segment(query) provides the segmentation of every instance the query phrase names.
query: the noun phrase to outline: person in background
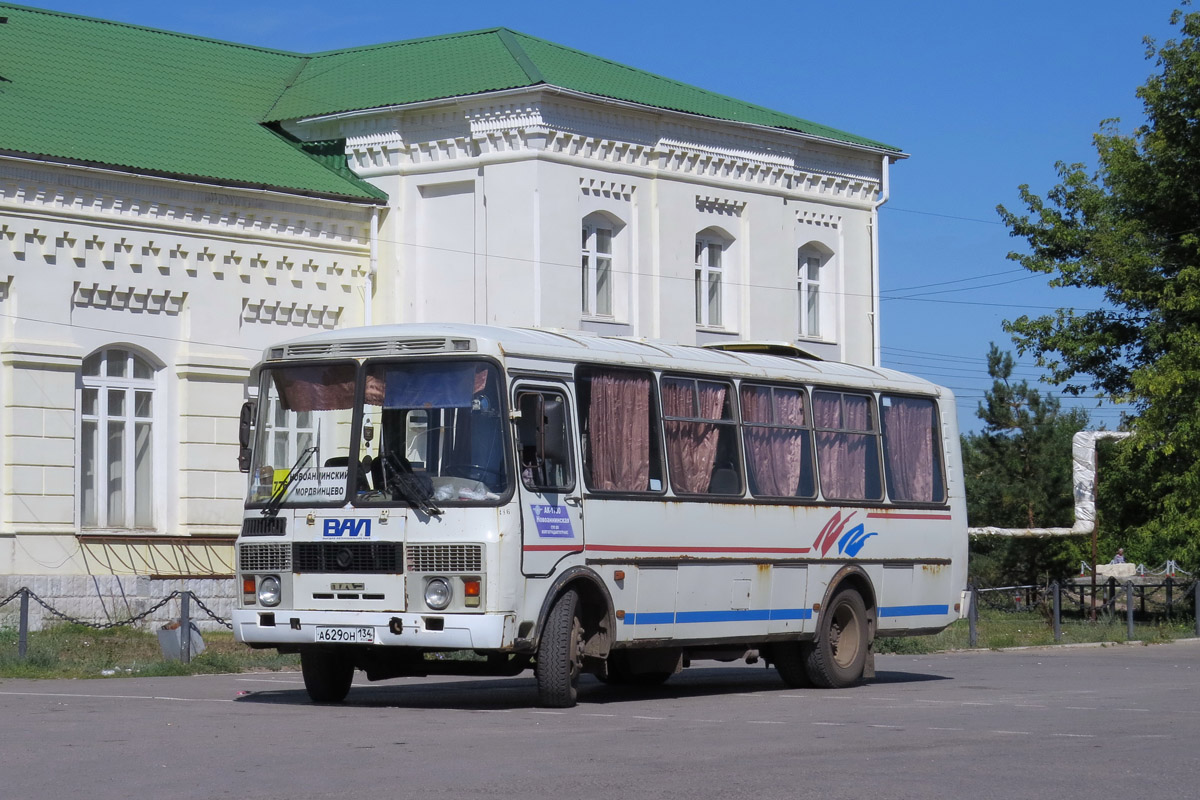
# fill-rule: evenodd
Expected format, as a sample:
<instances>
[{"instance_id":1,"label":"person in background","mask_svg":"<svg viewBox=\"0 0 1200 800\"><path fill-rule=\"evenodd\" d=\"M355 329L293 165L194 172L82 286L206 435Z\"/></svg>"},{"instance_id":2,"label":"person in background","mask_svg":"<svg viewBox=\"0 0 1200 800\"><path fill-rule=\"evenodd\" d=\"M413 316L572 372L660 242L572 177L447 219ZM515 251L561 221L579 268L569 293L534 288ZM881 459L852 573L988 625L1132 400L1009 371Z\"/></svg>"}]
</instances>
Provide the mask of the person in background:
<instances>
[{"instance_id":1,"label":"person in background","mask_svg":"<svg viewBox=\"0 0 1200 800\"><path fill-rule=\"evenodd\" d=\"M1118 548L1116 555L1112 559L1110 563L1113 564L1121 564L1126 563L1124 552L1123 548Z\"/></svg>"}]
</instances>

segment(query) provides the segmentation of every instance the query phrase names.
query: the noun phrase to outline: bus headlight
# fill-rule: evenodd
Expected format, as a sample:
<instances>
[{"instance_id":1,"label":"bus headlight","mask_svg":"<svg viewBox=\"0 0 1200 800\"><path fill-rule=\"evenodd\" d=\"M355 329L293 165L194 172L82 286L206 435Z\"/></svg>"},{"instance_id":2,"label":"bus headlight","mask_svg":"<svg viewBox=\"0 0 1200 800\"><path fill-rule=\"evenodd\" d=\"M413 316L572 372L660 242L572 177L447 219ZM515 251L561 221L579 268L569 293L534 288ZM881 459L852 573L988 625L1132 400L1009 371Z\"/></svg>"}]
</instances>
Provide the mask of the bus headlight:
<instances>
[{"instance_id":1,"label":"bus headlight","mask_svg":"<svg viewBox=\"0 0 1200 800\"><path fill-rule=\"evenodd\" d=\"M452 597L452 592L448 581L443 578L432 578L426 583L424 597L426 605L432 610L443 610L449 605Z\"/></svg>"},{"instance_id":2,"label":"bus headlight","mask_svg":"<svg viewBox=\"0 0 1200 800\"><path fill-rule=\"evenodd\" d=\"M278 577L274 576L265 576L259 581L258 594L258 600L264 606L271 607L276 606L280 603L281 597L281 585Z\"/></svg>"}]
</instances>

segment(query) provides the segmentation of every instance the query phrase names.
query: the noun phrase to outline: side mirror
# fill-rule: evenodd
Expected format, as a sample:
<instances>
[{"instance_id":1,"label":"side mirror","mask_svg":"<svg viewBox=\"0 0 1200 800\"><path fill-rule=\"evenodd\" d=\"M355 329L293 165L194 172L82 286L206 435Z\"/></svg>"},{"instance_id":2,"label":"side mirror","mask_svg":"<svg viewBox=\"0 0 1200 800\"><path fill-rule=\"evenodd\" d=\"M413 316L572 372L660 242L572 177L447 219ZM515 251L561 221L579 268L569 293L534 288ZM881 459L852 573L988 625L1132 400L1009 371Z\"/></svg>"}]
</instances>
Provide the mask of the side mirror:
<instances>
[{"instance_id":1,"label":"side mirror","mask_svg":"<svg viewBox=\"0 0 1200 800\"><path fill-rule=\"evenodd\" d=\"M256 405L254 401L247 401L242 406L239 417L239 446L238 465L241 472L246 473L250 472L251 452L251 443Z\"/></svg>"}]
</instances>

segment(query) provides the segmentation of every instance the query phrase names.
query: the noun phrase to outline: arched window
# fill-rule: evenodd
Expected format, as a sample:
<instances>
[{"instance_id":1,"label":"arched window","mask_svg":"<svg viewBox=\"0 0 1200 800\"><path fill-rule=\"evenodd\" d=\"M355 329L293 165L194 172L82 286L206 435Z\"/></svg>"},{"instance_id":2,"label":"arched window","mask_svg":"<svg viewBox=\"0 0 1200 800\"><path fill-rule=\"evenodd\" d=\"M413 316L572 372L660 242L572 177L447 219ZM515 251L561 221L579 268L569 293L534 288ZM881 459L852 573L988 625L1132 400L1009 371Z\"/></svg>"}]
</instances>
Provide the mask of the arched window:
<instances>
[{"instance_id":1,"label":"arched window","mask_svg":"<svg viewBox=\"0 0 1200 800\"><path fill-rule=\"evenodd\" d=\"M829 300L832 295L827 266L832 256L826 249L814 243L810 244L798 249L797 278L797 307L798 333L799 337L817 339L826 338L829 327L828 313Z\"/></svg>"},{"instance_id":2,"label":"arched window","mask_svg":"<svg viewBox=\"0 0 1200 800\"><path fill-rule=\"evenodd\" d=\"M626 269L617 243L625 224L605 212L595 212L583 218L582 225L582 245L581 268L582 273L581 312L586 317L597 317L612 318L619 315L617 289L619 285L617 270Z\"/></svg>"},{"instance_id":3,"label":"arched window","mask_svg":"<svg viewBox=\"0 0 1200 800\"><path fill-rule=\"evenodd\" d=\"M725 276L724 254L730 243L728 239L711 227L697 234L695 245L695 285L696 325L704 327L723 327L724 288Z\"/></svg>"},{"instance_id":4,"label":"arched window","mask_svg":"<svg viewBox=\"0 0 1200 800\"><path fill-rule=\"evenodd\" d=\"M95 352L83 362L80 392L80 519L83 527L116 528L150 528L154 527L153 508L155 369L146 359L128 349L112 348Z\"/></svg>"}]
</instances>

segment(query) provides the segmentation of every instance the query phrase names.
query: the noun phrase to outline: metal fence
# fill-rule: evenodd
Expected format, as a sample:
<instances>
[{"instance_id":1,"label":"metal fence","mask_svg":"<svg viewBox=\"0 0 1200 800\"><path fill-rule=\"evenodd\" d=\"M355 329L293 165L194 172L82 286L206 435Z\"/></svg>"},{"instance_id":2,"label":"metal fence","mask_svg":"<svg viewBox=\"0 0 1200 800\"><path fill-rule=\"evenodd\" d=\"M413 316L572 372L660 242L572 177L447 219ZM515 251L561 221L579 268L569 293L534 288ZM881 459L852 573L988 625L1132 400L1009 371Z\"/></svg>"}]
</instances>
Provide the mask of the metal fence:
<instances>
[{"instance_id":1,"label":"metal fence","mask_svg":"<svg viewBox=\"0 0 1200 800\"><path fill-rule=\"evenodd\" d=\"M1062 619L1098 620L1111 621L1124 616L1127 628L1127 640L1135 640L1134 622L1150 623L1169 622L1188 615L1194 617L1196 634L1200 638L1200 580L1178 580L1169 574L1161 578L1151 575L1140 575L1122 582L1113 577L1093 583L1090 575L1062 583L1056 581L1046 585L1026 585L984 588L969 586L969 645L975 647L978 641L977 629L979 609L1013 613L1040 612L1053 624L1055 642L1062 641Z\"/></svg>"},{"instance_id":2,"label":"metal fence","mask_svg":"<svg viewBox=\"0 0 1200 800\"><path fill-rule=\"evenodd\" d=\"M27 656L28 644L30 600L39 605L49 614L65 621L97 630L101 630L140 623L175 599L179 602L178 629L180 633L180 660L186 664L190 660L192 645L191 638L192 630L191 605L195 605L216 623L231 630L232 624L215 613L190 590L175 590L140 613L124 619L97 623L75 617L58 610L27 587L22 587L0 601L0 608L19 600L18 649L18 658L23 660Z\"/></svg>"}]
</instances>

